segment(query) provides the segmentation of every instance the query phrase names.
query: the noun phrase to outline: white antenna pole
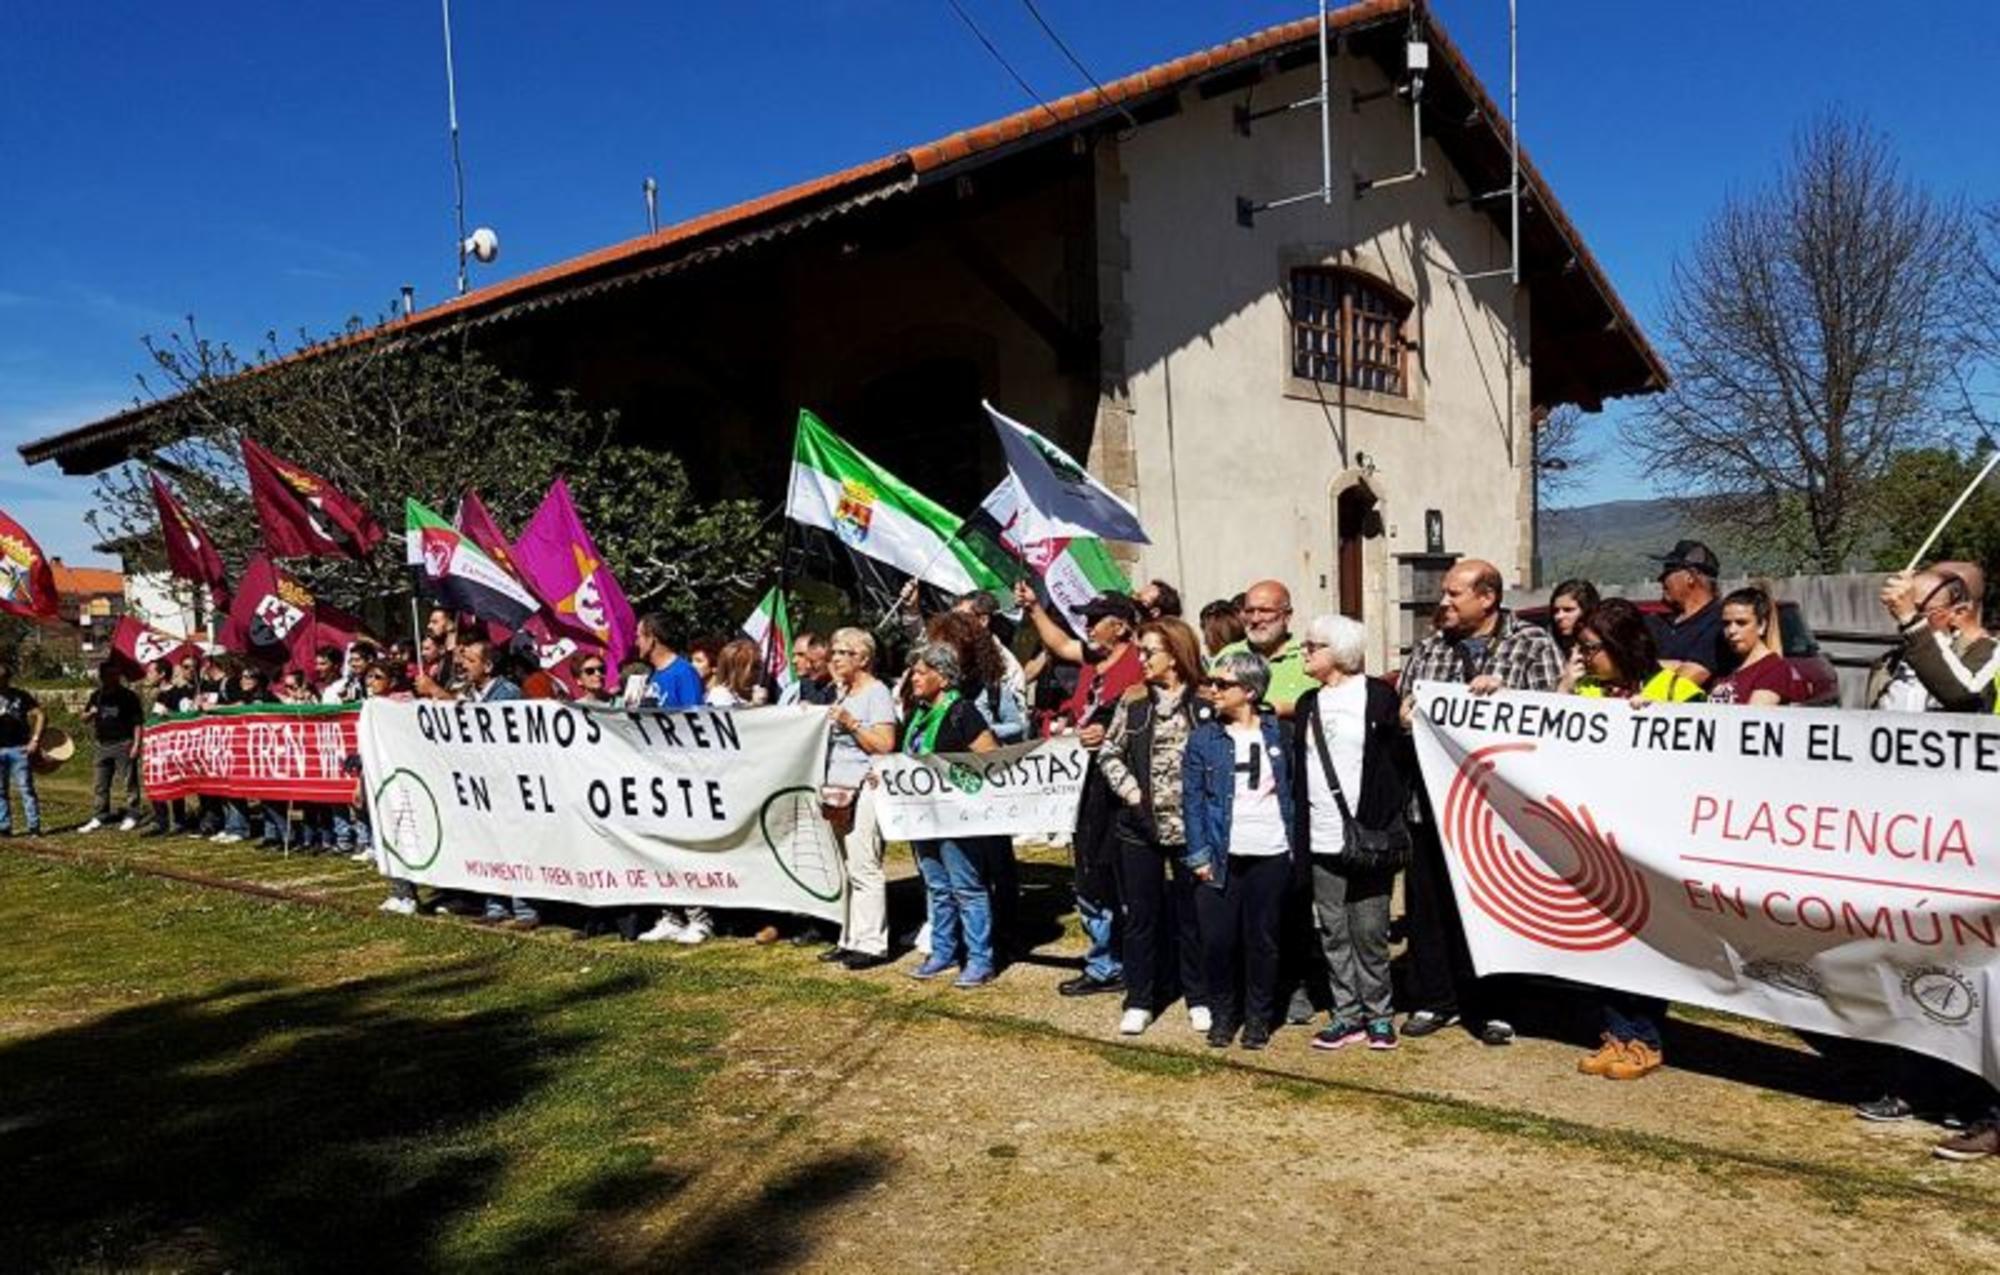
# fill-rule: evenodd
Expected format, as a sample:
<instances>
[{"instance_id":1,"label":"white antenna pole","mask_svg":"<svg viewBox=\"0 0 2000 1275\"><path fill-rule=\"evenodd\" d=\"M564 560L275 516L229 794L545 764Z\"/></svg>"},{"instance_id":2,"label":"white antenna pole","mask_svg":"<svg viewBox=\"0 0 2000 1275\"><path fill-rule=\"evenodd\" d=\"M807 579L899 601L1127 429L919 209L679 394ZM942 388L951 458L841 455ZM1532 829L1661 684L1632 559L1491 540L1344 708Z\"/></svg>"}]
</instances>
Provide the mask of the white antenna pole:
<instances>
[{"instance_id":1,"label":"white antenna pole","mask_svg":"<svg viewBox=\"0 0 2000 1275\"><path fill-rule=\"evenodd\" d=\"M1330 130L1330 87L1328 19L1327 0L1320 0L1319 7L1320 126L1322 145L1322 203L1330 207L1332 190L1332 164Z\"/></svg>"},{"instance_id":2,"label":"white antenna pole","mask_svg":"<svg viewBox=\"0 0 2000 1275\"><path fill-rule=\"evenodd\" d=\"M2000 451L1996 451L1962 492L1927 536L1904 569L1905 573L1914 571L1937 540L1978 488L2000 463Z\"/></svg>"},{"instance_id":3,"label":"white antenna pole","mask_svg":"<svg viewBox=\"0 0 2000 1275\"><path fill-rule=\"evenodd\" d=\"M1518 110L1518 81L1517 0L1509 0L1510 101L1509 105L1511 178L1510 183L1511 245L1511 282L1517 288L1521 281L1520 213L1521 204L1520 195L1521 173Z\"/></svg>"},{"instance_id":4,"label":"white antenna pole","mask_svg":"<svg viewBox=\"0 0 2000 1275\"><path fill-rule=\"evenodd\" d=\"M466 241L464 183L455 92L455 76L451 27L450 0L441 0L443 23L445 67L447 83L449 136L454 179L456 237L457 249L457 294L462 295L468 291L466 260Z\"/></svg>"}]
</instances>

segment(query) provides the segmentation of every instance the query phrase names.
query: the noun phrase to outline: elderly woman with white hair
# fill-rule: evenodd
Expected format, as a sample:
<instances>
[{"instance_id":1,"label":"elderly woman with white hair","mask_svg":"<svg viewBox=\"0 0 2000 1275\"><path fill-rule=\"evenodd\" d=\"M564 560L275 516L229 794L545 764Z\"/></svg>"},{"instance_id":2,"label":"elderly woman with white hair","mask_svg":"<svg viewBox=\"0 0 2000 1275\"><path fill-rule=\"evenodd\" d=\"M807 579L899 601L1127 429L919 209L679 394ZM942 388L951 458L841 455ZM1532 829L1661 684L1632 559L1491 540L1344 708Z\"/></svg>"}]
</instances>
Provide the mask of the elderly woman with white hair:
<instances>
[{"instance_id":1,"label":"elderly woman with white hair","mask_svg":"<svg viewBox=\"0 0 2000 1275\"><path fill-rule=\"evenodd\" d=\"M872 672L877 646L870 631L849 627L836 630L829 639L828 664L835 699L829 708L828 756L824 791L832 825L840 835L849 881L848 913L838 944L820 958L858 972L889 962L884 844L875 815L875 791L865 786L873 756L894 752L897 739L897 714L893 692Z\"/></svg>"},{"instance_id":2,"label":"elderly woman with white hair","mask_svg":"<svg viewBox=\"0 0 2000 1275\"><path fill-rule=\"evenodd\" d=\"M959 964L955 988L976 988L991 982L997 973L991 895L996 854L1012 850L1006 837L959 837L913 841L912 847L926 891L930 937L930 955L911 972L914 978L933 979ZM955 647L946 642L929 642L912 654L907 684L913 700L904 735L904 752L915 757L941 753L988 752L999 746L976 704L960 695L962 672Z\"/></svg>"},{"instance_id":3,"label":"elderly woman with white hair","mask_svg":"<svg viewBox=\"0 0 2000 1275\"><path fill-rule=\"evenodd\" d=\"M1400 725L1399 696L1384 683L1364 676L1365 629L1346 616L1322 615L1312 621L1300 646L1305 670L1318 684L1297 700L1291 773L1294 787L1294 850L1311 865L1313 904L1333 998L1329 1021L1312 1039L1313 1048L1335 1050L1362 1043L1375 1050L1395 1049L1388 942L1390 898L1395 872L1407 862L1411 843L1404 817L1408 796L1407 742Z\"/></svg>"}]
</instances>

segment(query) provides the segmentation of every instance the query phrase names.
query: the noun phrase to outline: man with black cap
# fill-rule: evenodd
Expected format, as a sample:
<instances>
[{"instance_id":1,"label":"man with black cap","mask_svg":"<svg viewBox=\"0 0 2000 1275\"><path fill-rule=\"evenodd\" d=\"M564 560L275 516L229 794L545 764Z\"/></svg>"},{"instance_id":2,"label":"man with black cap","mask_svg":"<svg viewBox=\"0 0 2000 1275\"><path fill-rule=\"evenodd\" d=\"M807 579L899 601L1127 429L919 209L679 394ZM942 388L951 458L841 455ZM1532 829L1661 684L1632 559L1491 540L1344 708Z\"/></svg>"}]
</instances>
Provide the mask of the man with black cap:
<instances>
[{"instance_id":1,"label":"man with black cap","mask_svg":"<svg viewBox=\"0 0 2000 1275\"><path fill-rule=\"evenodd\" d=\"M1712 679L1730 671L1737 663L1722 634L1721 613L1716 587L1720 566L1716 553L1699 541L1683 538L1667 554L1654 559L1662 565L1658 579L1669 613L1647 617L1658 646L1662 665L1704 688Z\"/></svg>"},{"instance_id":2,"label":"man with black cap","mask_svg":"<svg viewBox=\"0 0 2000 1275\"><path fill-rule=\"evenodd\" d=\"M1028 585L1016 585L1016 597L1052 657L1081 665L1076 690L1061 706L1052 729L1074 729L1084 747L1094 751L1103 741L1106 729L1124 691L1143 682L1144 672L1134 641L1140 618L1136 604L1126 595L1111 592L1093 599L1079 610L1086 628L1082 640L1070 634L1041 605ZM1079 920L1090 942L1081 974L1058 986L1065 997L1120 992L1125 988L1114 924L1118 909L1114 816L1119 804L1094 764L1087 773L1073 840Z\"/></svg>"}]
</instances>

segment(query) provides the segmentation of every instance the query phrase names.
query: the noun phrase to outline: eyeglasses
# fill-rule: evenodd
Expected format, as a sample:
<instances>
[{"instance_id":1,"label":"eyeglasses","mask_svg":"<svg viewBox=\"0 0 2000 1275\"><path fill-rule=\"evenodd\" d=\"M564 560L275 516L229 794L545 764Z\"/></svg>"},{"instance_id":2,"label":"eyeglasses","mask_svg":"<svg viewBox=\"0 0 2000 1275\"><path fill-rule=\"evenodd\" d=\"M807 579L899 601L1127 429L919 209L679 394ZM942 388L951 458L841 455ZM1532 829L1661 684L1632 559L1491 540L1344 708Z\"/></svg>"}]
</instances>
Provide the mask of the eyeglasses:
<instances>
[{"instance_id":1,"label":"eyeglasses","mask_svg":"<svg viewBox=\"0 0 2000 1275\"><path fill-rule=\"evenodd\" d=\"M1241 688L1241 684L1238 680L1218 677L1209 677L1204 679L1202 685L1207 689L1218 691Z\"/></svg>"},{"instance_id":2,"label":"eyeglasses","mask_svg":"<svg viewBox=\"0 0 2000 1275\"><path fill-rule=\"evenodd\" d=\"M605 672L604 666L585 666L578 670L579 676L602 676Z\"/></svg>"},{"instance_id":3,"label":"eyeglasses","mask_svg":"<svg viewBox=\"0 0 2000 1275\"><path fill-rule=\"evenodd\" d=\"M1330 643L1309 640L1304 640L1299 643L1300 650L1304 653L1311 654L1321 650L1329 649Z\"/></svg>"},{"instance_id":4,"label":"eyeglasses","mask_svg":"<svg viewBox=\"0 0 2000 1275\"><path fill-rule=\"evenodd\" d=\"M1579 639L1575 644L1575 648L1584 655L1589 656L1601 653L1605 650L1605 644L1601 641L1593 641L1585 639Z\"/></svg>"}]
</instances>

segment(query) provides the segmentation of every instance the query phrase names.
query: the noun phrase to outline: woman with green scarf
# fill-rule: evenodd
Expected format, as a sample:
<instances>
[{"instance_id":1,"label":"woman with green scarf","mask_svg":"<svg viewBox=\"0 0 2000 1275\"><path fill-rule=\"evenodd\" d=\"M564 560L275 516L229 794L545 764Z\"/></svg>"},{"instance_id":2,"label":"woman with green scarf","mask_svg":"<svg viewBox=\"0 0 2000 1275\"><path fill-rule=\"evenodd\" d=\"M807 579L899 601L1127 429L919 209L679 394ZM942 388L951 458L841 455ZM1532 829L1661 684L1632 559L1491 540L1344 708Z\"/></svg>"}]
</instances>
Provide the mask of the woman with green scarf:
<instances>
[{"instance_id":1,"label":"woman with green scarf","mask_svg":"<svg viewBox=\"0 0 2000 1275\"><path fill-rule=\"evenodd\" d=\"M966 837L915 841L912 846L926 890L931 938L930 954L911 974L918 979L933 979L954 967L962 944L964 956L954 987L973 988L991 982L996 975L990 890L994 854L1011 850L1005 838ZM906 724L905 751L913 757L940 753L987 752L999 746L975 703L960 696L961 672L955 650L948 644L934 641L918 649L912 658L907 684L915 704Z\"/></svg>"}]
</instances>

